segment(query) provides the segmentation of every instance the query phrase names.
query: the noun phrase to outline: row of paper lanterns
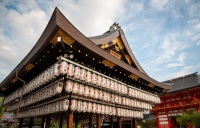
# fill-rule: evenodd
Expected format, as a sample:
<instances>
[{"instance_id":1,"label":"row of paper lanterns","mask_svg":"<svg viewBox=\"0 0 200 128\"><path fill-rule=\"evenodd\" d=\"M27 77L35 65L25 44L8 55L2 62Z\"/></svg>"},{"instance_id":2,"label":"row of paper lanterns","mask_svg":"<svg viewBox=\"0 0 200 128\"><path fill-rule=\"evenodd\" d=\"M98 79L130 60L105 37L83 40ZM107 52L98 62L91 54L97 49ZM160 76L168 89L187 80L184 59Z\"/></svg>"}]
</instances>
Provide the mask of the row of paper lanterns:
<instances>
[{"instance_id":1,"label":"row of paper lanterns","mask_svg":"<svg viewBox=\"0 0 200 128\"><path fill-rule=\"evenodd\" d=\"M60 75L60 74L65 75L65 74L69 77L73 77L82 81L85 81L86 83L90 83L104 88L110 90L115 91L119 93L128 95L133 97L140 98L144 100L150 101L155 103L159 103L160 101L159 97L151 95L152 94L145 93L137 89L129 87L122 83L118 81L108 77L109 76L102 75L99 73L92 72L83 68L81 69L80 67L76 66L76 67L72 64L65 61L64 61L59 64L55 64L43 72L35 78L25 85L25 88L23 94L25 94L39 87L44 84ZM13 93L7 97L6 97L4 105L11 101L19 97L21 93L21 89L19 89Z\"/></svg>"},{"instance_id":2,"label":"row of paper lanterns","mask_svg":"<svg viewBox=\"0 0 200 128\"><path fill-rule=\"evenodd\" d=\"M50 86L43 88L40 90L22 99L20 107L24 107L31 104L35 103L44 99L49 98L56 95L56 94L60 94L63 88L63 82L59 81L57 83L57 81L53 83ZM12 104L8 106L7 107L7 111L12 111L16 109L17 109L18 105L18 103L14 103L16 104Z\"/></svg>"}]
</instances>

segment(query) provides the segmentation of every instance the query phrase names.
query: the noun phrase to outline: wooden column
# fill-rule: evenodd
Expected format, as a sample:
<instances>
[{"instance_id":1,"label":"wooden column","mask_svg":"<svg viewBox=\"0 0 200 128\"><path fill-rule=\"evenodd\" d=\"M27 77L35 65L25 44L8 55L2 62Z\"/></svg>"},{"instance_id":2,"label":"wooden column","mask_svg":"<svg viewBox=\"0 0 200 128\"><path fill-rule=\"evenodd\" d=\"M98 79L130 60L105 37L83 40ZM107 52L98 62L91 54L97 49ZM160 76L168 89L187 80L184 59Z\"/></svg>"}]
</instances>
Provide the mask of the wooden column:
<instances>
[{"instance_id":1,"label":"wooden column","mask_svg":"<svg viewBox=\"0 0 200 128\"><path fill-rule=\"evenodd\" d=\"M31 117L30 118L29 124L28 128L32 128L33 123L33 119L35 118Z\"/></svg>"},{"instance_id":2,"label":"wooden column","mask_svg":"<svg viewBox=\"0 0 200 128\"><path fill-rule=\"evenodd\" d=\"M122 128L122 117L118 117L118 128Z\"/></svg>"},{"instance_id":3,"label":"wooden column","mask_svg":"<svg viewBox=\"0 0 200 128\"><path fill-rule=\"evenodd\" d=\"M62 111L61 116L59 126L59 128L62 128L63 123L63 119L64 113Z\"/></svg>"},{"instance_id":4,"label":"wooden column","mask_svg":"<svg viewBox=\"0 0 200 128\"><path fill-rule=\"evenodd\" d=\"M110 116L110 128L114 128L114 123L113 116Z\"/></svg>"},{"instance_id":5,"label":"wooden column","mask_svg":"<svg viewBox=\"0 0 200 128\"><path fill-rule=\"evenodd\" d=\"M51 116L50 114L46 116L46 123L45 128L50 128Z\"/></svg>"},{"instance_id":6,"label":"wooden column","mask_svg":"<svg viewBox=\"0 0 200 128\"><path fill-rule=\"evenodd\" d=\"M73 113L70 112L67 124L69 125L67 125L68 127L66 128L73 128Z\"/></svg>"},{"instance_id":7,"label":"wooden column","mask_svg":"<svg viewBox=\"0 0 200 128\"><path fill-rule=\"evenodd\" d=\"M102 118L100 114L97 114L97 128L101 128Z\"/></svg>"},{"instance_id":8,"label":"wooden column","mask_svg":"<svg viewBox=\"0 0 200 128\"><path fill-rule=\"evenodd\" d=\"M133 124L133 128L137 128L137 122L136 118L133 118L133 122L132 120Z\"/></svg>"},{"instance_id":9,"label":"wooden column","mask_svg":"<svg viewBox=\"0 0 200 128\"><path fill-rule=\"evenodd\" d=\"M44 128L45 120L45 116L42 116L41 128Z\"/></svg>"},{"instance_id":10,"label":"wooden column","mask_svg":"<svg viewBox=\"0 0 200 128\"><path fill-rule=\"evenodd\" d=\"M21 128L23 124L23 118L21 118L19 122L19 128Z\"/></svg>"}]
</instances>

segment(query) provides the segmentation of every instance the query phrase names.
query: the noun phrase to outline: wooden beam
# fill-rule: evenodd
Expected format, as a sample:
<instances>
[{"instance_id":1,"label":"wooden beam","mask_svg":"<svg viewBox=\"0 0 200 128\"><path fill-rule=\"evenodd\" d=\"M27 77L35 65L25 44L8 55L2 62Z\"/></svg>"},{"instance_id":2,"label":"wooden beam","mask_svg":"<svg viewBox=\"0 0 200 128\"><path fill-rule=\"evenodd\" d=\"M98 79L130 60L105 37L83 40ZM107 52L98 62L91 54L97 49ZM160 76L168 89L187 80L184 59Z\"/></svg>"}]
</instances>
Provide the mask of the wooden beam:
<instances>
[{"instance_id":1,"label":"wooden beam","mask_svg":"<svg viewBox=\"0 0 200 128\"><path fill-rule=\"evenodd\" d=\"M73 128L73 114L74 113L70 112L68 119L67 125L68 123L67 127L68 126L67 128Z\"/></svg>"},{"instance_id":2,"label":"wooden beam","mask_svg":"<svg viewBox=\"0 0 200 128\"><path fill-rule=\"evenodd\" d=\"M46 116L46 123L45 128L50 128L51 116L50 114Z\"/></svg>"},{"instance_id":3,"label":"wooden beam","mask_svg":"<svg viewBox=\"0 0 200 128\"><path fill-rule=\"evenodd\" d=\"M100 114L97 114L97 128L101 128L102 118Z\"/></svg>"}]
</instances>

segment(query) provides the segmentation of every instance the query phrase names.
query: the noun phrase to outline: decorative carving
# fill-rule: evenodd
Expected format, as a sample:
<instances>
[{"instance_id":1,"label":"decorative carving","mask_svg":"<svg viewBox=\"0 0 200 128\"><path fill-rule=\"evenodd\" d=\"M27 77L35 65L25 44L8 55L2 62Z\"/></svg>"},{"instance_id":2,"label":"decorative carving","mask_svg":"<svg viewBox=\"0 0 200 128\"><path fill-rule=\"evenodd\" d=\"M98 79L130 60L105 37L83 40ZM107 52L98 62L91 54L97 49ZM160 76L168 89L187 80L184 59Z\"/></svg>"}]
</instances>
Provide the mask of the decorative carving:
<instances>
[{"instance_id":1,"label":"decorative carving","mask_svg":"<svg viewBox=\"0 0 200 128\"><path fill-rule=\"evenodd\" d=\"M135 80L137 80L139 77L133 74L131 74L130 77Z\"/></svg>"},{"instance_id":2,"label":"decorative carving","mask_svg":"<svg viewBox=\"0 0 200 128\"><path fill-rule=\"evenodd\" d=\"M132 62L132 61L129 55L127 55L129 54L125 55L125 57L127 61L131 66Z\"/></svg>"},{"instance_id":3,"label":"decorative carving","mask_svg":"<svg viewBox=\"0 0 200 128\"><path fill-rule=\"evenodd\" d=\"M11 80L11 83L15 83L17 80L18 79L14 78Z\"/></svg>"},{"instance_id":4,"label":"decorative carving","mask_svg":"<svg viewBox=\"0 0 200 128\"><path fill-rule=\"evenodd\" d=\"M112 50L110 50L110 54L118 59L121 59L121 55Z\"/></svg>"},{"instance_id":5,"label":"decorative carving","mask_svg":"<svg viewBox=\"0 0 200 128\"><path fill-rule=\"evenodd\" d=\"M59 29L51 40L50 43L52 43L54 46L58 43L57 38L60 37L61 37L61 41L62 41L68 45L72 45L75 41L73 38L61 30Z\"/></svg>"},{"instance_id":6,"label":"decorative carving","mask_svg":"<svg viewBox=\"0 0 200 128\"><path fill-rule=\"evenodd\" d=\"M150 83L149 82L148 86L152 87L156 86L154 84Z\"/></svg>"},{"instance_id":7,"label":"decorative carving","mask_svg":"<svg viewBox=\"0 0 200 128\"><path fill-rule=\"evenodd\" d=\"M105 59L102 61L103 65L104 63L106 67L107 66L111 68L112 68L116 65L115 64Z\"/></svg>"},{"instance_id":8,"label":"decorative carving","mask_svg":"<svg viewBox=\"0 0 200 128\"><path fill-rule=\"evenodd\" d=\"M123 44L120 38L118 37L112 41L115 45L116 43L120 49L123 50L124 48Z\"/></svg>"},{"instance_id":9,"label":"decorative carving","mask_svg":"<svg viewBox=\"0 0 200 128\"><path fill-rule=\"evenodd\" d=\"M33 68L35 66L33 64L29 63L25 68L25 69L27 72Z\"/></svg>"}]
</instances>

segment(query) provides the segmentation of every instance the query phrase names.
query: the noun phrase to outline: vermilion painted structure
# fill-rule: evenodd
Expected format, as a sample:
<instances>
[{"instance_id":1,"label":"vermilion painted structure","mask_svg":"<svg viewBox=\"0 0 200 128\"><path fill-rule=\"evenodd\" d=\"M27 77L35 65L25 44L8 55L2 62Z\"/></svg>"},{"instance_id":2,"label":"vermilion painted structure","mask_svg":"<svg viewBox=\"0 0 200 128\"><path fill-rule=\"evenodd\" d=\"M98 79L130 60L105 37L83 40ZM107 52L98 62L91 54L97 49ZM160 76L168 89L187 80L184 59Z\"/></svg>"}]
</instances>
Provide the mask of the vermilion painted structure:
<instances>
[{"instance_id":1,"label":"vermilion painted structure","mask_svg":"<svg viewBox=\"0 0 200 128\"><path fill-rule=\"evenodd\" d=\"M160 95L161 103L156 105L152 110L153 113L157 115L157 124L158 128L173 128L178 127L178 122L177 124L176 118L177 116L182 115L182 113L187 111L188 110L193 109L197 111L199 111L200 103L199 101L200 97L200 76L197 74L199 73L194 73L188 75L173 79L166 81L162 82L164 83L173 84L172 89Z\"/></svg>"}]
</instances>

